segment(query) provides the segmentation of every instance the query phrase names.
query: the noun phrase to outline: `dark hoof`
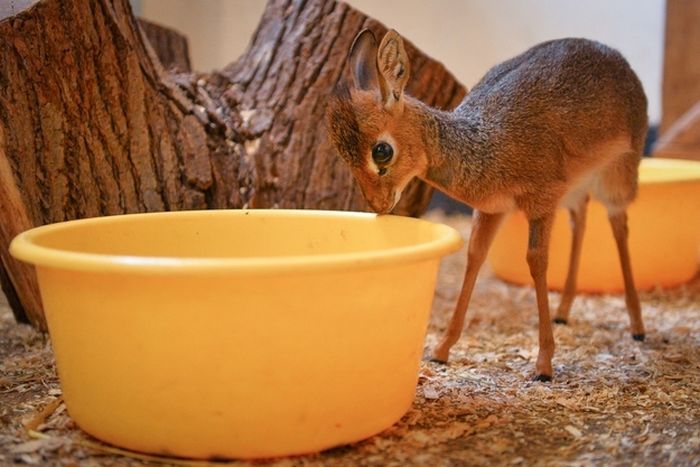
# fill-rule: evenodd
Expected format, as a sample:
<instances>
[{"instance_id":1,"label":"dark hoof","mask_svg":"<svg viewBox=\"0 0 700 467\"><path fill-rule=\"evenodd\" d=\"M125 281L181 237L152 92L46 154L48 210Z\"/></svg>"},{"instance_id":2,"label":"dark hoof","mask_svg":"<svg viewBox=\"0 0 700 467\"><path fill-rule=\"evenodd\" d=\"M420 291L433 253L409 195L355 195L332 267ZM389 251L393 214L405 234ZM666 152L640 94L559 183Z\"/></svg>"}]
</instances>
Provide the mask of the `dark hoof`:
<instances>
[{"instance_id":1,"label":"dark hoof","mask_svg":"<svg viewBox=\"0 0 700 467\"><path fill-rule=\"evenodd\" d=\"M564 325L568 324L567 320L563 318L555 317L552 321L556 324Z\"/></svg>"},{"instance_id":2,"label":"dark hoof","mask_svg":"<svg viewBox=\"0 0 700 467\"><path fill-rule=\"evenodd\" d=\"M534 379L534 381L539 382L551 382L552 378L551 376L540 374L541 375L537 375Z\"/></svg>"},{"instance_id":3,"label":"dark hoof","mask_svg":"<svg viewBox=\"0 0 700 467\"><path fill-rule=\"evenodd\" d=\"M645 339L645 334L633 334L632 336L635 341L643 342Z\"/></svg>"},{"instance_id":4,"label":"dark hoof","mask_svg":"<svg viewBox=\"0 0 700 467\"><path fill-rule=\"evenodd\" d=\"M445 360L439 359L435 357L432 357L428 360L431 362L441 364L447 364L447 361Z\"/></svg>"}]
</instances>

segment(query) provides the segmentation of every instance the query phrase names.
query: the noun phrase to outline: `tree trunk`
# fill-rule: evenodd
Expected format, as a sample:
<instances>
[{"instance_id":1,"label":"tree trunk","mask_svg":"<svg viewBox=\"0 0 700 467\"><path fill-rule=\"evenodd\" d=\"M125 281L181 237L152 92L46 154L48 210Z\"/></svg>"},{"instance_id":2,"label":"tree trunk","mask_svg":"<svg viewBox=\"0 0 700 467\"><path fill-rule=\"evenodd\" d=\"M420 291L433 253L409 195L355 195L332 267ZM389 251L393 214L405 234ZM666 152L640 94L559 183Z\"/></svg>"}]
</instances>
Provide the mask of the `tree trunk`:
<instances>
[{"instance_id":1,"label":"tree trunk","mask_svg":"<svg viewBox=\"0 0 700 467\"><path fill-rule=\"evenodd\" d=\"M42 0L21 11L12 11L0 23L0 257L6 272L3 287L11 288L33 325L45 327L33 271L8 256L7 248L13 236L33 226L79 218L126 213L209 208L297 208L363 210L367 208L346 167L330 148L324 126L325 98L341 77L352 38L365 26L382 35L386 27L343 4L330 0L270 1L246 54L223 70L209 74L177 73L179 58L166 58L173 67L167 72L156 55L167 57L168 40L155 39L153 48L139 27L126 0ZM451 108L462 99L465 89L441 66L409 45L415 79L408 86L408 92L437 107ZM431 190L420 182L410 186L395 213L419 216L428 204Z\"/></svg>"},{"instance_id":2,"label":"tree trunk","mask_svg":"<svg viewBox=\"0 0 700 467\"><path fill-rule=\"evenodd\" d=\"M700 100L700 3L696 0L666 0L666 18L663 77L662 90L662 119L659 130L662 136L669 129Z\"/></svg>"},{"instance_id":3,"label":"tree trunk","mask_svg":"<svg viewBox=\"0 0 700 467\"><path fill-rule=\"evenodd\" d=\"M654 147L653 154L658 157L665 157L700 160L700 2L693 0L668 0L666 10L666 23L662 96L662 119L659 130L660 136Z\"/></svg>"},{"instance_id":4,"label":"tree trunk","mask_svg":"<svg viewBox=\"0 0 700 467\"><path fill-rule=\"evenodd\" d=\"M700 161L700 99L695 104L660 136L654 147L653 156L660 157L686 159Z\"/></svg>"}]
</instances>

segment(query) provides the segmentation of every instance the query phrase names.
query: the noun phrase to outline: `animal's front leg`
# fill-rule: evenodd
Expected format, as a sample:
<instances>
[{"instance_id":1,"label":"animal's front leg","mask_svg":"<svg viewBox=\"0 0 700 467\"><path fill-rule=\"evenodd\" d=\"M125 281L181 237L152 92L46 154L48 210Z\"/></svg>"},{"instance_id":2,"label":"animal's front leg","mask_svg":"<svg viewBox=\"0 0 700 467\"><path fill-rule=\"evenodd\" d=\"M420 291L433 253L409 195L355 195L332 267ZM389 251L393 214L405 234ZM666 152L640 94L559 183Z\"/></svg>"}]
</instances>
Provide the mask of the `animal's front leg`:
<instances>
[{"instance_id":1,"label":"animal's front leg","mask_svg":"<svg viewBox=\"0 0 700 467\"><path fill-rule=\"evenodd\" d=\"M535 286L539 319L539 350L536 365L536 375L535 380L547 382L551 380L553 373L551 360L554 352L554 342L549 309L547 283L546 276L548 260L548 250L554 214L549 214L540 218L529 220L529 232L527 260Z\"/></svg>"},{"instance_id":2,"label":"animal's front leg","mask_svg":"<svg viewBox=\"0 0 700 467\"><path fill-rule=\"evenodd\" d=\"M464 324L465 316L476 279L479 271L486 257L489 248L503 218L503 213L489 214L474 210L474 215L471 234L468 247L467 262L463 285L456 307L446 331L440 343L433 351L433 360L444 363L448 361L450 348L459 340Z\"/></svg>"}]
</instances>

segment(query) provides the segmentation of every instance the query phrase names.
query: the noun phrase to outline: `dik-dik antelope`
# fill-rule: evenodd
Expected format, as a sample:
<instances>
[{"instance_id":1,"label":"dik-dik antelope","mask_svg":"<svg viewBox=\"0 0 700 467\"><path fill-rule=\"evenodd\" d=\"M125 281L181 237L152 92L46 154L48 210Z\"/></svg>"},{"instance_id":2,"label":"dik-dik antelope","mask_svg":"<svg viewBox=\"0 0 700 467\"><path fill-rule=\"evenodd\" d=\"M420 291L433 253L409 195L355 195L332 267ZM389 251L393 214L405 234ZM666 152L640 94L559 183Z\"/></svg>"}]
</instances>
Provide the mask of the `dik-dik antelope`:
<instances>
[{"instance_id":1,"label":"dik-dik antelope","mask_svg":"<svg viewBox=\"0 0 700 467\"><path fill-rule=\"evenodd\" d=\"M627 239L627 207L637 192L638 167L647 130L646 97L638 78L620 53L600 43L583 39L563 39L542 43L491 69L454 110L447 112L432 108L404 93L411 66L401 36L391 29L378 44L370 30L362 30L355 39L349 57L353 84L339 87L328 103L329 135L339 154L348 164L371 208L380 214L392 211L408 182L416 176L455 199L475 208L463 287L447 331L432 355L436 361L447 362L450 348L459 339L470 297L480 268L504 214L516 209L523 210L529 224L527 260L535 286L539 319L539 350L536 366L536 381L550 381L554 346L547 291L546 273L549 241L555 211L560 204L569 210L573 234L568 275L554 322L566 323L574 296L589 194L602 202L607 209L622 268L632 335L636 340L644 340L645 332L631 270Z\"/></svg>"}]
</instances>

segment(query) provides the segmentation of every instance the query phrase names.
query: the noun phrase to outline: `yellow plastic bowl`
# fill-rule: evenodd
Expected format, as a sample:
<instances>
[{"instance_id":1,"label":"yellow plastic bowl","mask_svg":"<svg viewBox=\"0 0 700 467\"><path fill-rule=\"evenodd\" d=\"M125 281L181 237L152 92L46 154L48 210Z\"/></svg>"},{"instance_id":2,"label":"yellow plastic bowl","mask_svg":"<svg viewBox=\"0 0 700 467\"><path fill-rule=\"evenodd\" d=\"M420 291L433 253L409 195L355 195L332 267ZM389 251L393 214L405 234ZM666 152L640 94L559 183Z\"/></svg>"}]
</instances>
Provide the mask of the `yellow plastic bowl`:
<instances>
[{"instance_id":1,"label":"yellow plastic bowl","mask_svg":"<svg viewBox=\"0 0 700 467\"><path fill-rule=\"evenodd\" d=\"M700 245L700 162L653 158L647 158L641 162L638 197L628 209L629 245L633 272L637 289L646 290L656 287L673 287L691 280L698 271L698 249ZM624 287L617 251L605 208L594 200L589 206L586 230L584 236L578 283L578 289L587 292L621 292ZM519 284L532 284L526 260L527 221L519 211L506 219L495 239L489 255L490 264L496 274L507 281ZM557 214L551 240L548 274L549 287L556 290L563 289L567 272L571 239L571 230L566 210L560 209Z\"/></svg>"},{"instance_id":2,"label":"yellow plastic bowl","mask_svg":"<svg viewBox=\"0 0 700 467\"><path fill-rule=\"evenodd\" d=\"M308 453L366 438L391 426L409 409L413 399L440 256L458 249L463 241L456 231L446 226L409 218L368 214L312 211L220 211L215 210L117 216L66 222L32 229L16 237L9 248L16 258L35 264L66 405L74 421L87 432L105 441L138 451L199 458L255 458Z\"/></svg>"}]
</instances>

